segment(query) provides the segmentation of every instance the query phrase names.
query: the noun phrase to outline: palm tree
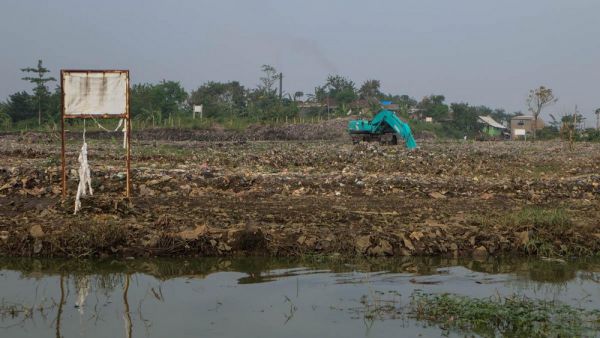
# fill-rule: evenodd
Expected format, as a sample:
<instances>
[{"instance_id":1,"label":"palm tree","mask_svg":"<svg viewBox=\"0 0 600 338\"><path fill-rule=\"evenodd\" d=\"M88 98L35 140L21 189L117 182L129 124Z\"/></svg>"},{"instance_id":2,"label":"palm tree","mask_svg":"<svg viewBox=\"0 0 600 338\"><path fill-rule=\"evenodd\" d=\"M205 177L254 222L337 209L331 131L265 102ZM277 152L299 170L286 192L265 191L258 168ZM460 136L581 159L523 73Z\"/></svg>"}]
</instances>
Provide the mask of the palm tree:
<instances>
[{"instance_id":1,"label":"palm tree","mask_svg":"<svg viewBox=\"0 0 600 338\"><path fill-rule=\"evenodd\" d=\"M597 117L597 122L596 129L599 130L600 130L600 108L599 108L597 109L596 109L595 113Z\"/></svg>"}]
</instances>

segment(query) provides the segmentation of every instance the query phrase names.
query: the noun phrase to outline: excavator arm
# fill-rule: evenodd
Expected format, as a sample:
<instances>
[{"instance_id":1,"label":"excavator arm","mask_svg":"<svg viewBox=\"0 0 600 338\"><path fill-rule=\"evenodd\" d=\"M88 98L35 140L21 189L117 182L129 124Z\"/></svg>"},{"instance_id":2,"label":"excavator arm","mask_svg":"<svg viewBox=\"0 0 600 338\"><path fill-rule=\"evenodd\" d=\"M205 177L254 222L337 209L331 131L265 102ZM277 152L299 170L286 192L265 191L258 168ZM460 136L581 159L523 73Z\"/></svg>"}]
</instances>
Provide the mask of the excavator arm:
<instances>
[{"instance_id":1,"label":"excavator arm","mask_svg":"<svg viewBox=\"0 0 600 338\"><path fill-rule=\"evenodd\" d=\"M406 147L411 150L416 148L417 146L416 142L413 136L410 128L408 124L399 119L396 115L389 111L389 114L385 114L384 121L402 137L405 141Z\"/></svg>"}]
</instances>

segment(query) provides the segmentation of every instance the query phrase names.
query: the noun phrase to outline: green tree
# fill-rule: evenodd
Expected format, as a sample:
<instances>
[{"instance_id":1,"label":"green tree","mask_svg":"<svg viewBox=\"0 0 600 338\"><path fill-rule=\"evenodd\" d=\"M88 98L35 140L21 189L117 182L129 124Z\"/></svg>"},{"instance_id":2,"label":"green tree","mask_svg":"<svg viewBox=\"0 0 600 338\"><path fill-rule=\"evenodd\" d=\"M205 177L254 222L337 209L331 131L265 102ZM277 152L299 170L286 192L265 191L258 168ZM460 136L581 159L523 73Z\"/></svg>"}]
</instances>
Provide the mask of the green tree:
<instances>
[{"instance_id":1,"label":"green tree","mask_svg":"<svg viewBox=\"0 0 600 338\"><path fill-rule=\"evenodd\" d=\"M259 80L258 91L262 92L263 95L270 96L276 96L277 93L276 84L279 79L280 75L274 66L264 64L261 68L263 75Z\"/></svg>"},{"instance_id":2,"label":"green tree","mask_svg":"<svg viewBox=\"0 0 600 338\"><path fill-rule=\"evenodd\" d=\"M280 75L274 66L264 65L261 68L263 74L259 79L259 83L256 89L248 91L247 95L248 101L246 114L256 119L266 119L277 118L284 115L284 109L283 100L281 100L277 94L277 90L276 86L277 82L280 78Z\"/></svg>"},{"instance_id":3,"label":"green tree","mask_svg":"<svg viewBox=\"0 0 600 338\"><path fill-rule=\"evenodd\" d=\"M130 92L131 96L130 100L132 116L142 120L152 120L154 124L161 121L170 116L176 115L185 112L188 95L184 88L178 82L162 80L159 84L137 84L132 87Z\"/></svg>"},{"instance_id":4,"label":"green tree","mask_svg":"<svg viewBox=\"0 0 600 338\"><path fill-rule=\"evenodd\" d=\"M411 110L409 109L416 107L418 102L413 98L407 95L400 95L384 94L386 95L382 95L381 99L384 100L391 101L394 103L399 105L400 109L400 111L406 114Z\"/></svg>"},{"instance_id":5,"label":"green tree","mask_svg":"<svg viewBox=\"0 0 600 338\"><path fill-rule=\"evenodd\" d=\"M135 84L131 87L130 94L130 109L133 117L140 119L139 115L148 115L150 111L158 111L158 107L153 106L155 101L156 101L153 97L153 85L148 83L142 84Z\"/></svg>"},{"instance_id":6,"label":"green tree","mask_svg":"<svg viewBox=\"0 0 600 338\"><path fill-rule=\"evenodd\" d=\"M392 101L396 103L401 107L402 107L407 110L417 105L417 100L407 95L402 95L393 98Z\"/></svg>"},{"instance_id":7,"label":"green tree","mask_svg":"<svg viewBox=\"0 0 600 338\"><path fill-rule=\"evenodd\" d=\"M188 94L179 82L162 80L158 85L153 87L156 92L155 96L158 98L158 105L161 112L164 116L173 114L177 114L183 111L185 107L184 106L188 97Z\"/></svg>"},{"instance_id":8,"label":"green tree","mask_svg":"<svg viewBox=\"0 0 600 338\"><path fill-rule=\"evenodd\" d=\"M236 81L225 83L211 81L204 84L200 87L192 92L189 100L192 105L203 105L203 111L205 116L211 118L217 118L222 119L227 116L240 116L245 114L247 101L247 91L240 83Z\"/></svg>"},{"instance_id":9,"label":"green tree","mask_svg":"<svg viewBox=\"0 0 600 338\"><path fill-rule=\"evenodd\" d=\"M6 103L6 107L7 115L8 113L11 117L14 122L22 120L35 117L35 98L28 93L24 91L10 94Z\"/></svg>"},{"instance_id":10,"label":"green tree","mask_svg":"<svg viewBox=\"0 0 600 338\"><path fill-rule=\"evenodd\" d=\"M549 114L551 119L550 124L551 127L557 131L559 131L561 127L562 123L561 119L556 118L553 114Z\"/></svg>"},{"instance_id":11,"label":"green tree","mask_svg":"<svg viewBox=\"0 0 600 338\"><path fill-rule=\"evenodd\" d=\"M330 75L327 79L325 87L329 89L329 95L334 98L340 103L344 103L348 104L357 98L357 93L356 88L354 82L347 78L339 75Z\"/></svg>"},{"instance_id":12,"label":"green tree","mask_svg":"<svg viewBox=\"0 0 600 338\"><path fill-rule=\"evenodd\" d=\"M568 141L570 149L573 150L574 146L574 141L580 139L580 134L579 132L581 124L585 118L580 114L576 105L573 114L566 114L562 116L561 121L560 133L562 137Z\"/></svg>"},{"instance_id":13,"label":"green tree","mask_svg":"<svg viewBox=\"0 0 600 338\"><path fill-rule=\"evenodd\" d=\"M328 93L324 87L322 86L316 86L314 90L314 94L312 94L312 99L317 102L325 102L326 98L327 100Z\"/></svg>"},{"instance_id":14,"label":"green tree","mask_svg":"<svg viewBox=\"0 0 600 338\"><path fill-rule=\"evenodd\" d=\"M360 98L368 101L375 100L380 100L383 95L380 90L380 80L370 79L372 80L366 80L361 86L358 92L360 96Z\"/></svg>"},{"instance_id":15,"label":"green tree","mask_svg":"<svg viewBox=\"0 0 600 338\"><path fill-rule=\"evenodd\" d=\"M417 108L421 110L423 115L427 117L432 117L434 121L445 119L449 117L449 108L444 102L446 98L442 95L432 95L424 97L417 105Z\"/></svg>"},{"instance_id":16,"label":"green tree","mask_svg":"<svg viewBox=\"0 0 600 338\"><path fill-rule=\"evenodd\" d=\"M61 114L61 88L57 85L52 93L48 97L45 101L44 108L46 115L46 120L55 123L59 123Z\"/></svg>"},{"instance_id":17,"label":"green tree","mask_svg":"<svg viewBox=\"0 0 600 338\"><path fill-rule=\"evenodd\" d=\"M526 101L528 106L529 111L533 114L534 120L533 137L535 141L536 138L536 131L538 123L538 119L541 112L544 108L553 104L557 102L558 100L553 93L552 89L548 88L541 86L538 88L530 90L530 92Z\"/></svg>"},{"instance_id":18,"label":"green tree","mask_svg":"<svg viewBox=\"0 0 600 338\"><path fill-rule=\"evenodd\" d=\"M478 120L479 110L477 108L469 106L469 103L452 103L451 108L453 112L453 119L451 123L454 129L460 131L460 133L471 137L476 135L479 127L477 122Z\"/></svg>"},{"instance_id":19,"label":"green tree","mask_svg":"<svg viewBox=\"0 0 600 338\"><path fill-rule=\"evenodd\" d=\"M495 120L503 124L510 125L511 118L515 116L515 114L508 113L503 109L494 109L489 115Z\"/></svg>"},{"instance_id":20,"label":"green tree","mask_svg":"<svg viewBox=\"0 0 600 338\"><path fill-rule=\"evenodd\" d=\"M484 105L478 106L471 106L467 103L452 103L451 108L453 112L453 118L449 125L456 131L460 132L460 134L474 137L478 135L481 129L481 125L479 121L479 116L490 116L499 122L504 120L511 114L506 114L503 109L493 109Z\"/></svg>"},{"instance_id":21,"label":"green tree","mask_svg":"<svg viewBox=\"0 0 600 338\"><path fill-rule=\"evenodd\" d=\"M42 100L49 96L49 91L45 83L52 81L56 81L56 79L52 77L45 77L46 74L51 72L46 68L42 66L42 60L38 60L38 64L36 68L30 67L22 68L21 71L25 73L33 73L38 75L36 76L26 76L21 79L27 81L35 85L34 92L37 98L38 114L38 125L41 125L42 109Z\"/></svg>"},{"instance_id":22,"label":"green tree","mask_svg":"<svg viewBox=\"0 0 600 338\"><path fill-rule=\"evenodd\" d=\"M12 125L12 119L10 115L8 113L8 109L6 104L4 103L0 103L0 127L7 129Z\"/></svg>"},{"instance_id":23,"label":"green tree","mask_svg":"<svg viewBox=\"0 0 600 338\"><path fill-rule=\"evenodd\" d=\"M338 106L338 112L345 112L350 104L358 98L358 94L354 82L347 78L339 75L329 75L324 85L315 89L315 96L319 102L330 104L333 100Z\"/></svg>"},{"instance_id":24,"label":"green tree","mask_svg":"<svg viewBox=\"0 0 600 338\"><path fill-rule=\"evenodd\" d=\"M585 117L576 110L574 110L576 111L572 114L565 115L561 117L561 121L562 125L570 129L576 130L580 128L581 125L585 119Z\"/></svg>"}]
</instances>

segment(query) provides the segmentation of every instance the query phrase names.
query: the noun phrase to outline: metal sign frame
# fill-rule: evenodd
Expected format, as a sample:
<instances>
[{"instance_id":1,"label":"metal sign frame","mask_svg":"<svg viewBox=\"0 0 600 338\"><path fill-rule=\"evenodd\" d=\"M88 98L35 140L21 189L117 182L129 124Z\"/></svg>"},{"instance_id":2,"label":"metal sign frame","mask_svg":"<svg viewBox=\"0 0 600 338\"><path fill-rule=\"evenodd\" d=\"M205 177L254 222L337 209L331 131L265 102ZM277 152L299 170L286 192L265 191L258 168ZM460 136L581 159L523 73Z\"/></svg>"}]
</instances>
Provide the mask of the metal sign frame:
<instances>
[{"instance_id":1,"label":"metal sign frame","mask_svg":"<svg viewBox=\"0 0 600 338\"><path fill-rule=\"evenodd\" d=\"M62 174L62 196L63 200L67 197L67 192L66 149L65 119L125 119L126 123L126 189L125 194L127 198L131 198L131 140L130 95L130 87L129 70L83 70L63 69L60 76L61 92L61 152ZM89 74L94 73L100 73L104 74L109 73L118 73L126 75L126 97L125 112L122 114L71 114L65 115L65 103L64 76L69 73L85 73Z\"/></svg>"}]
</instances>

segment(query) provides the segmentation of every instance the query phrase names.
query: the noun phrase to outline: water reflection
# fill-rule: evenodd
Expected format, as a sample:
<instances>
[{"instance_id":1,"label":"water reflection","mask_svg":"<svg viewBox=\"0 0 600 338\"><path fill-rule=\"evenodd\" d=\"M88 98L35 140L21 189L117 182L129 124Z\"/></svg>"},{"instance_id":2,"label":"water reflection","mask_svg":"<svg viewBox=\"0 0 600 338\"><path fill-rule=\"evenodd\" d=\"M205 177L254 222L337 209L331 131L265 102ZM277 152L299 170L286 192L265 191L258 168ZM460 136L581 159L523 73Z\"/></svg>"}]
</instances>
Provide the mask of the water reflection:
<instances>
[{"instance_id":1,"label":"water reflection","mask_svg":"<svg viewBox=\"0 0 600 338\"><path fill-rule=\"evenodd\" d=\"M583 271L587 275L582 277L598 280L597 275L600 270L600 259L582 259L565 262L545 260L534 258L493 258L486 260L480 260L434 257L404 257L396 259L336 259L316 258L294 259L271 259L259 257L246 257L233 259L223 258L180 259L124 260L97 261L91 260L64 260L50 259L44 260L22 259L0 259L0 270L8 270L19 271L24 278L41 278L66 272L77 279L78 291L83 284L89 289L87 276L92 275L99 277L94 279L95 287L112 292L115 287L124 286L125 274L141 273L163 280L179 277L203 278L215 272L240 272L247 275L238 279L239 284L249 284L269 282L278 278L299 275L307 272L313 274L317 271L339 273L355 271L366 272L407 273L418 275L438 275L444 272L443 268L460 266L472 271L489 274L515 274L532 281L552 283L568 282L576 278L579 271Z\"/></svg>"},{"instance_id":2,"label":"water reflection","mask_svg":"<svg viewBox=\"0 0 600 338\"><path fill-rule=\"evenodd\" d=\"M131 338L132 336L132 324L130 311L128 297L128 293L130 281L130 275L126 274L125 284L123 294L124 313L125 327L125 337L127 338Z\"/></svg>"},{"instance_id":3,"label":"water reflection","mask_svg":"<svg viewBox=\"0 0 600 338\"><path fill-rule=\"evenodd\" d=\"M584 301L595 307L599 306L600 261L591 259L563 262L516 258L498 258L481 261L443 258L412 258L368 260L362 259L325 259L313 258L276 260L263 258L219 259L211 258L180 260L169 259L92 261L5 259L0 261L0 277L3 287L0 291L0 321L4 332L13 337L48 336L48 328L53 328L55 337L90 336L123 336L129 338L139 336L165 336L169 331L167 322L179 322L175 336L195 336L197 330L212 330L225 336L234 336L230 332L244 333L225 323L233 319L259 327L271 322L282 324L281 333L293 337L294 328L318 324L305 322L308 317L340 323L353 318L333 309L350 308L359 304L362 295L375 292L392 294L400 300L407 299L413 290L424 289L433 292L453 292L483 297L501 293L521 293L528 296L562 300L580 305ZM365 335L377 335L370 322ZM413 329L420 333L423 328L415 325ZM193 327L196 331L189 331L186 326ZM348 336L356 336L353 330Z\"/></svg>"},{"instance_id":4,"label":"water reflection","mask_svg":"<svg viewBox=\"0 0 600 338\"><path fill-rule=\"evenodd\" d=\"M63 304L64 306L66 300L65 293L64 281L64 277L61 273L59 281L60 289L60 298L57 312L56 323L56 338L61 338L62 336L60 332L61 326L61 321L63 310Z\"/></svg>"}]
</instances>

